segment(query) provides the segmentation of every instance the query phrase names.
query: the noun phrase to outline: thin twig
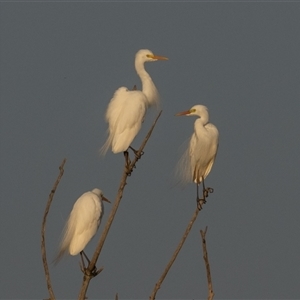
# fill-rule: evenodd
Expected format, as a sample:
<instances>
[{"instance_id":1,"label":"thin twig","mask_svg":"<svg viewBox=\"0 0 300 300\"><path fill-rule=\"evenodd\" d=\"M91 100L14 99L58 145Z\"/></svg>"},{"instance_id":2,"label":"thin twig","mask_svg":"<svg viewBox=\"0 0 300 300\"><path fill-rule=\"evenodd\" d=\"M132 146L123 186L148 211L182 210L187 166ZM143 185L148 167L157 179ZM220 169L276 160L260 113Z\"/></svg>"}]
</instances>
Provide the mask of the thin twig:
<instances>
[{"instance_id":1,"label":"thin twig","mask_svg":"<svg viewBox=\"0 0 300 300\"><path fill-rule=\"evenodd\" d=\"M47 260L46 254L45 239L45 235L46 221L48 213L49 212L52 201L57 188L62 177L64 172L64 166L66 162L66 159L64 159L59 167L59 174L49 195L44 214L43 219L41 233L41 248L43 264L46 278L47 286L50 297L51 300L54 300L55 298L51 283L49 270Z\"/></svg>"},{"instance_id":2,"label":"thin twig","mask_svg":"<svg viewBox=\"0 0 300 300\"><path fill-rule=\"evenodd\" d=\"M208 228L206 225L205 231L200 230L201 235L202 239L203 257L203 258L205 262L207 276L208 286L208 300L213 300L214 295L212 283L211 276L210 268L209 263L207 251L206 245L206 241L205 237L207 232L207 228Z\"/></svg>"},{"instance_id":3,"label":"thin twig","mask_svg":"<svg viewBox=\"0 0 300 300\"><path fill-rule=\"evenodd\" d=\"M197 206L196 209L185 231L183 236L176 249L173 255L170 260L161 276L155 285L155 286L150 297L149 298L150 300L154 300L157 292L160 288L167 274L175 260L181 249L197 217L200 210L199 210Z\"/></svg>"},{"instance_id":4,"label":"thin twig","mask_svg":"<svg viewBox=\"0 0 300 300\"><path fill-rule=\"evenodd\" d=\"M162 112L160 111L148 133L142 143L134 159L128 167L125 166L122 177L119 187L115 202L109 216L96 249L88 267L84 275L83 280L82 286L79 295L79 299L84 300L85 298L89 283L91 279L100 273L92 271L95 270L95 266L103 246L116 213L122 198L124 189L127 183L126 182L128 176L133 170L142 153L145 146L148 141L157 122Z\"/></svg>"}]
</instances>

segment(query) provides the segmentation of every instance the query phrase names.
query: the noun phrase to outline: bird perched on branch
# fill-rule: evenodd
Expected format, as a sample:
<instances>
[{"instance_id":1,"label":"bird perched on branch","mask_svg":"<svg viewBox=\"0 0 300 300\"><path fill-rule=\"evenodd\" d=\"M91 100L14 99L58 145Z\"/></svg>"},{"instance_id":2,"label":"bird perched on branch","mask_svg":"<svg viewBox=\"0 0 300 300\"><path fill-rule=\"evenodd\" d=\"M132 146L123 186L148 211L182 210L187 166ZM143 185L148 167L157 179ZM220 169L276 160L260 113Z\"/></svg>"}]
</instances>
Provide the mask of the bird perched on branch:
<instances>
[{"instance_id":1,"label":"bird perched on branch","mask_svg":"<svg viewBox=\"0 0 300 300\"><path fill-rule=\"evenodd\" d=\"M159 60L168 60L168 58L153 54L150 50L142 49L137 52L135 58L135 69L141 80L142 84L142 91L136 90L137 89L131 90L123 86L116 90L108 106L106 113L106 120L109 126L108 131L109 136L100 151L104 155L108 150L111 147L113 153L124 152L126 159L126 164L130 164L128 157L128 148L131 148L137 155L137 152L130 145L140 129L146 112L149 106L159 106L159 94L150 76L144 68L144 62L153 62Z\"/></svg>"},{"instance_id":2,"label":"bird perched on branch","mask_svg":"<svg viewBox=\"0 0 300 300\"><path fill-rule=\"evenodd\" d=\"M208 195L209 192L213 192L213 189L209 188L205 188L204 181L210 172L215 160L218 148L219 134L218 130L215 125L209 122L209 115L207 107L200 105L194 105L191 109L176 114L176 116L196 116L200 117L194 122L194 132L190 139L189 146L178 163L177 170L184 181L192 181L196 183L197 187L197 198L198 208L201 209L201 200L205 204L205 199ZM203 187L203 198L199 199L198 187L202 181Z\"/></svg>"},{"instance_id":3,"label":"bird perched on branch","mask_svg":"<svg viewBox=\"0 0 300 300\"><path fill-rule=\"evenodd\" d=\"M74 205L64 229L58 253L54 261L55 265L62 258L64 254L69 254L74 256L80 253L83 267L84 267L84 262L82 254L83 254L89 263L89 260L84 251L84 249L88 243L90 241L97 231L101 221L104 212L103 201L110 202L109 200L104 197L102 191L96 188L91 191L86 192L78 198Z\"/></svg>"}]
</instances>

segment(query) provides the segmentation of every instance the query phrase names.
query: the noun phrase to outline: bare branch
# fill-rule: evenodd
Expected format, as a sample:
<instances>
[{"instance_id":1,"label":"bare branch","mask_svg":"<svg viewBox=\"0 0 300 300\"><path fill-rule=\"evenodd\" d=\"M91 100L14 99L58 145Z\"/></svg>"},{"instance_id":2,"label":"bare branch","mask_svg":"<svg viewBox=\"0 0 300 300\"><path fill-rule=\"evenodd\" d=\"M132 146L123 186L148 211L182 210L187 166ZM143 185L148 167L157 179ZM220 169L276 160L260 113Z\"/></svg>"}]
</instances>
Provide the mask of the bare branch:
<instances>
[{"instance_id":1,"label":"bare branch","mask_svg":"<svg viewBox=\"0 0 300 300\"><path fill-rule=\"evenodd\" d=\"M173 264L183 245L197 217L200 210L197 207L185 231L183 236L176 249L173 255L170 260L161 276L155 285L155 286L150 297L149 298L150 300L154 300L157 292L160 289L161 285L165 278L168 272Z\"/></svg>"},{"instance_id":2,"label":"bare branch","mask_svg":"<svg viewBox=\"0 0 300 300\"><path fill-rule=\"evenodd\" d=\"M102 233L101 237L97 245L97 247L91 260L89 265L84 274L82 286L79 295L79 299L84 300L86 295L86 291L87 291L90 280L97 275L99 275L92 270L95 270L95 266L107 236L110 228L113 221L122 198L124 189L127 183L126 182L128 176L134 169L137 162L140 158L144 148L149 139L156 124L162 112L160 111L148 133L142 143L139 149L136 154L134 159L129 166L125 166L122 177L114 204L107 221Z\"/></svg>"},{"instance_id":3,"label":"bare branch","mask_svg":"<svg viewBox=\"0 0 300 300\"><path fill-rule=\"evenodd\" d=\"M66 159L64 159L59 167L59 174L49 195L44 214L43 219L41 233L41 248L43 264L46 278L47 286L50 297L51 300L55 300L55 296L52 288L48 266L46 254L45 239L45 232L47 215L48 215L53 198L60 181L63 175L64 171L64 166L66 162Z\"/></svg>"},{"instance_id":4,"label":"bare branch","mask_svg":"<svg viewBox=\"0 0 300 300\"><path fill-rule=\"evenodd\" d=\"M214 294L212 284L210 268L209 263L207 251L206 244L206 240L205 238L207 230L208 227L206 225L205 231L200 230L201 235L202 239L203 254L203 258L205 262L207 276L208 284L208 300L213 300Z\"/></svg>"}]
</instances>

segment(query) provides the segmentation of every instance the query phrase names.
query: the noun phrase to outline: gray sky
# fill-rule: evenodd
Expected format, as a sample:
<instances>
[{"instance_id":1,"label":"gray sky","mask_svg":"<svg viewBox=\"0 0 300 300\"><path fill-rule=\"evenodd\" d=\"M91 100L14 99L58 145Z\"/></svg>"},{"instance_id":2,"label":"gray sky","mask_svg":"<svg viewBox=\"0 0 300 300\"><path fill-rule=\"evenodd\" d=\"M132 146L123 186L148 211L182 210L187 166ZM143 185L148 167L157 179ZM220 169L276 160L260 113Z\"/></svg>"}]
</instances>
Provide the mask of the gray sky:
<instances>
[{"instance_id":1,"label":"gray sky","mask_svg":"<svg viewBox=\"0 0 300 300\"><path fill-rule=\"evenodd\" d=\"M220 130L220 144L216 162L206 182L215 189L199 216L180 254L157 295L157 299L198 299L207 297L206 277L199 230L208 226L207 240L214 290L217 299L249 299L300 298L299 181L299 128L300 30L300 3L272 2L124 3L87 2L83 3L1 2L0 7L1 57L0 71L1 123L1 272L0 289L2 298L44 298L48 296L43 271L40 248L40 233L42 217L48 196L58 173L58 165L66 157L65 173L55 196L48 219L46 236L48 259L52 260L58 245L61 231L75 200L83 193L96 187L101 188L110 200L115 199L124 162L122 154L114 155L110 152L103 159L98 152L106 137L105 110L115 90L121 86L141 85L133 66L135 52L142 48L151 49L154 53L169 57L169 61L162 61L145 65L160 93L163 113L145 150L145 155L128 181L124 196L97 265L105 268L101 275L91 281L88 298L113 298L117 291L121 299L147 299L179 241L195 209L195 185L189 184L184 188L175 184L174 169L180 155L180 146L192 135L194 118L174 117L176 113L197 104L208 105L211 120ZM78 265L79 256L69 257L50 269L55 294L59 298L77 298L82 278ZM139 146L157 113L152 109L132 146ZM92 254L111 207L105 204L106 212L98 233L86 249L88 255Z\"/></svg>"}]
</instances>

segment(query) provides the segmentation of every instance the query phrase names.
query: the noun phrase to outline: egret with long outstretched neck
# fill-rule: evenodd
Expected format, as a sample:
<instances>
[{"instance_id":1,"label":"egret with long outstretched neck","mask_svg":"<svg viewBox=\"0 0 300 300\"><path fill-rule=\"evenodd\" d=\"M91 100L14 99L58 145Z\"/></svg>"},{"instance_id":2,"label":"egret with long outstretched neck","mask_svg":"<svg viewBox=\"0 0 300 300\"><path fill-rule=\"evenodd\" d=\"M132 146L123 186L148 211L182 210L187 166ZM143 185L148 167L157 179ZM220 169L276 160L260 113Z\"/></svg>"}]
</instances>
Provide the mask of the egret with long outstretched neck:
<instances>
[{"instance_id":1,"label":"egret with long outstretched neck","mask_svg":"<svg viewBox=\"0 0 300 300\"><path fill-rule=\"evenodd\" d=\"M102 154L105 154L110 147L111 147L113 153L124 152L127 166L129 163L128 152L128 148L131 148L137 155L137 152L130 146L141 127L147 108L151 106L159 106L159 94L150 76L145 69L144 64L146 62L153 62L159 60L166 60L169 58L153 54L151 50L142 49L137 52L135 58L135 69L141 80L142 84L142 91L138 90L130 90L125 87L120 87L114 94L108 106L105 116L109 126L108 131L108 137L105 143L101 149Z\"/></svg>"}]
</instances>

